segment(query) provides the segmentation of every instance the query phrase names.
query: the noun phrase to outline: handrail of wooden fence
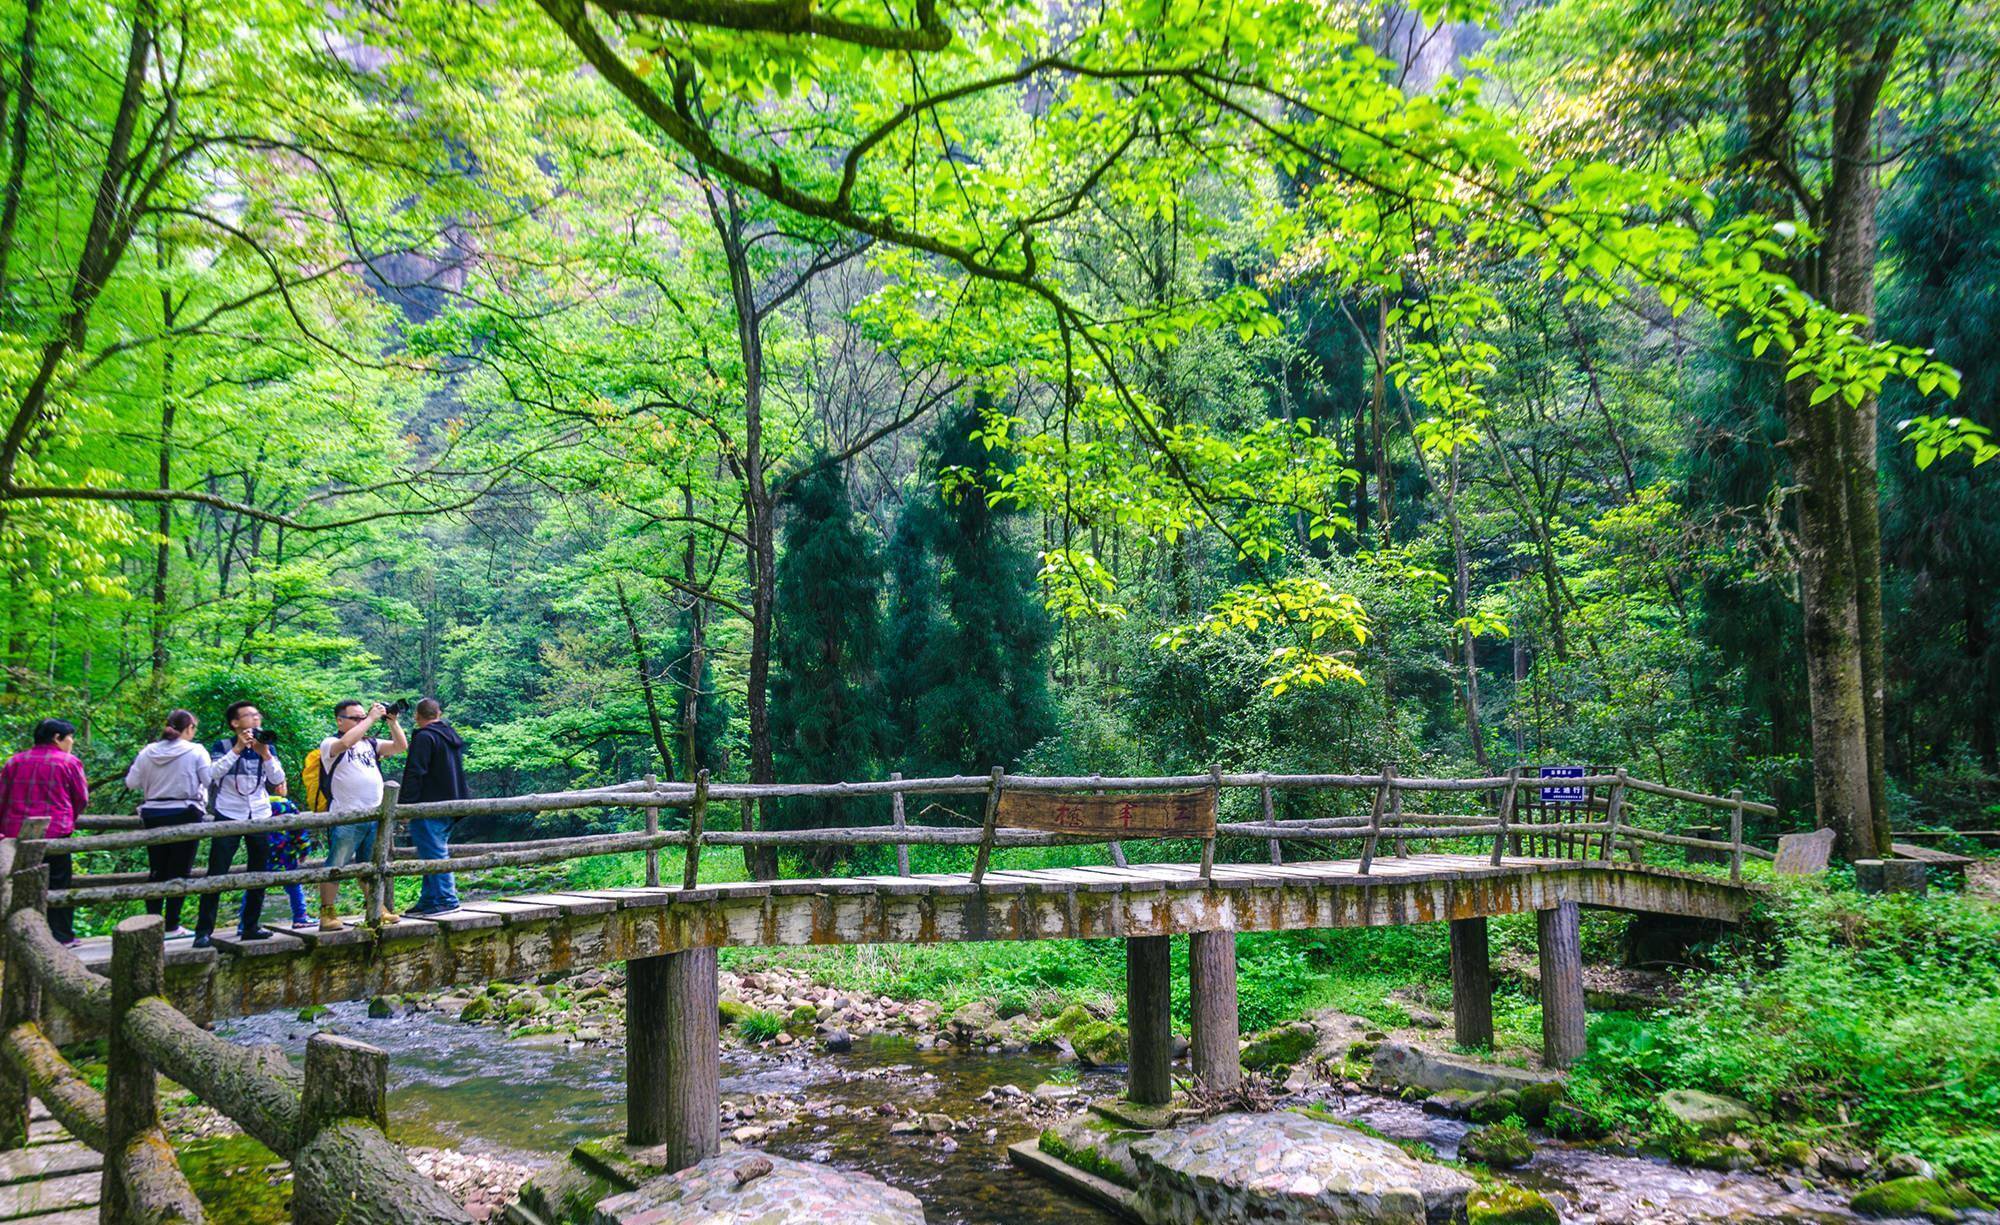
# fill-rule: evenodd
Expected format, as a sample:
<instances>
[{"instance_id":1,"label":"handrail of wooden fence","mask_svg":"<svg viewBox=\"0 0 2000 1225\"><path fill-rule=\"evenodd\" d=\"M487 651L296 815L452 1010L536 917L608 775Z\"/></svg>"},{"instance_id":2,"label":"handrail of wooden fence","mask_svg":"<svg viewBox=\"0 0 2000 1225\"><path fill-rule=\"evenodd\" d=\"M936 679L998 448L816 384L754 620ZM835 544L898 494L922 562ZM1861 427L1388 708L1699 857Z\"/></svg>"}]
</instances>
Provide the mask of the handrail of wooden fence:
<instances>
[{"instance_id":1,"label":"handrail of wooden fence","mask_svg":"<svg viewBox=\"0 0 2000 1225\"><path fill-rule=\"evenodd\" d=\"M301 1078L275 1048L248 1048L209 1034L165 999L164 920L152 914L127 918L114 929L109 977L92 972L58 942L48 926L44 818L24 823L22 838L0 842L6 913L4 987L0 987L0 1150L25 1146L30 1097L38 1097L72 1136L105 1157L99 1220L109 1225L198 1225L205 1216L163 1133L157 1113L157 1075L163 1072L292 1164L294 1225L326 1225L363 1220L462 1225L471 1219L437 1184L414 1169L386 1136L387 1053L331 1034L313 1035ZM77 1073L41 1029L46 997L105 1030L108 1038L106 1089L100 1094Z\"/></svg>"},{"instance_id":2,"label":"handrail of wooden fence","mask_svg":"<svg viewBox=\"0 0 2000 1225\"><path fill-rule=\"evenodd\" d=\"M1147 777L985 775L812 784L731 784L710 782L705 773L692 784L656 779L572 792L401 805L396 782L387 783L381 808L368 812L302 814L255 823L257 833L315 830L368 822L377 826L375 856L367 862L157 882L84 876L51 899L63 906L95 905L345 880L362 882L371 922L388 908L395 877L542 865L611 854L644 853L649 884L659 881L658 851L686 846L682 885L691 888L702 847L894 846L900 874L906 874L910 846L974 847L982 864L994 849L1101 842L1104 837L1004 828L990 818L1001 790L1103 792L1254 788L1263 802L1264 820L1218 823L1215 838L1264 840L1273 862L1282 862L1283 843L1363 841L1361 871L1368 872L1384 830L1391 833L1398 858L1412 839L1492 837L1492 861L1498 863L1509 845L1539 836L1597 839L1599 859L1646 843L1704 850L1726 857L1735 880L1746 858L1771 859L1773 853L1743 842L1742 815L1777 816L1776 807L1743 799L1740 791L1716 797L1631 777L1625 770L1558 780L1566 788L1610 787L1602 821L1519 821L1515 807L1522 792L1539 784L1516 768L1505 775L1466 779L1403 777L1388 766L1370 775L1227 773ZM759 800L800 797L891 798L897 808L908 795L982 795L988 815L977 828L894 823L796 830L708 829L704 821L711 802L736 800L747 808ZM396 821L591 808L634 807L648 811L645 831L463 848L467 852L436 860L399 857L392 838ZM1729 841L1666 833L1635 825L1627 812L1631 792L1729 811ZM149 830L123 830L68 838L60 848L71 855L115 851L243 832L236 822L219 821ZM1367 790L1375 800L1368 816L1277 820L1272 795L1275 790ZM1498 792L1497 812L1491 815L1411 812L1402 807L1408 794ZM656 815L663 808L686 808L689 828L662 829ZM1596 801L1575 807L1595 815Z\"/></svg>"}]
</instances>

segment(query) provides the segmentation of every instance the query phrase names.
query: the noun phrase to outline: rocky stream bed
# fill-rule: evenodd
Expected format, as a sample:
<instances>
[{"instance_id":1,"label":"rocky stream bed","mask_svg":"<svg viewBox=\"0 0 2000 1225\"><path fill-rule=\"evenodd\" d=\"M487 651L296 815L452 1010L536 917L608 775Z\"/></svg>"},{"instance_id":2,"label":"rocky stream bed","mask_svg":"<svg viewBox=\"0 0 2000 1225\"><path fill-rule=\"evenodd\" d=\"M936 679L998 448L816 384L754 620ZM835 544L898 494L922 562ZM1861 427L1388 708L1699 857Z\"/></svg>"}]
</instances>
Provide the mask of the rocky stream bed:
<instances>
[{"instance_id":1,"label":"rocky stream bed","mask_svg":"<svg viewBox=\"0 0 2000 1225\"><path fill-rule=\"evenodd\" d=\"M1924 1188L1925 1168L1894 1155L1766 1144L1735 1134L1745 1121L1725 1099L1682 1099L1691 1137L1674 1162L1590 1136L1548 1075L1446 1054L1432 1029L1387 1035L1354 1018L1330 1012L1251 1039L1243 1056L1255 1073L1244 1096L1207 1107L1260 1121L1231 1128L1187 1117L1151 1163L1199 1166L1222 1152L1247 1151L1246 1168L1313 1148L1433 1166L1456 1191L1430 1219L1463 1219L1469 1194L1474 1222L1616 1222L2000 1220ZM1009 1164L1008 1145L1022 1143L1078 1161L1076 1140L1093 1118L1088 1105L1120 1091L1123 1031L1078 1005L1052 1017L1002 1016L981 1003L944 1016L937 1006L825 987L784 968L724 975L723 1164L704 1170L696 1190L716 1195L714 1179L767 1180L760 1193L836 1184L835 1169L865 1176L864 1198L880 1184L914 1196L929 1222L1106 1222L1121 1219ZM226 1031L238 1041L273 1042L297 1058L312 1031L330 1028L384 1048L392 1055L391 1114L398 1141L480 1220L494 1219L531 1178L544 1185L623 1125L623 982L617 971L595 970L563 979L418 999L390 999L231 1022ZM1248 1210L1274 1219L1413 1220L1400 1190L1384 1214L1294 1215L1209 1194L1221 1182L1201 1172L1203 1207L1148 1210L1149 1220L1220 1219ZM223 1129L227 1123L197 1108L177 1116L184 1132ZM242 1175L283 1180L277 1167Z\"/></svg>"}]
</instances>

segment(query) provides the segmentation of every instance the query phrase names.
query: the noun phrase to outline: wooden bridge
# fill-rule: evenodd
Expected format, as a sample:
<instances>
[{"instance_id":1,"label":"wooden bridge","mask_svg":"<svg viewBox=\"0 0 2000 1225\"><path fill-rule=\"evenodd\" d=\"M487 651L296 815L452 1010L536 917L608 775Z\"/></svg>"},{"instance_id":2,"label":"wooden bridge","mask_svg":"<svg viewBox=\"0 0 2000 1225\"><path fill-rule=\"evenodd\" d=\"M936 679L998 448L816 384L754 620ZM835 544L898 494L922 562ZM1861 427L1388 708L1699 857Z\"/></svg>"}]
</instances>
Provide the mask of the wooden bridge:
<instances>
[{"instance_id":1,"label":"wooden bridge","mask_svg":"<svg viewBox=\"0 0 2000 1225\"><path fill-rule=\"evenodd\" d=\"M31 1095L103 1160L102 1220L200 1220L153 1113L155 1068L194 1092L294 1164L295 1221L457 1221L465 1218L382 1137L386 1055L324 1034L311 1040L303 1079L269 1052L237 1047L200 1028L218 1018L623 962L627 967L627 1138L682 1168L718 1151L720 1081L716 952L720 947L1114 938L1126 941L1131 1100L1155 1105L1171 1098L1170 939L1189 938L1192 1076L1213 1089L1239 1080L1235 947L1237 932L1449 922L1456 1038L1470 1046L1493 1041L1486 921L1497 914L1537 913L1546 1062L1561 1067L1583 1051L1585 1022L1578 917L1581 906L1734 922L1751 903L1743 860L1771 855L1743 842L1744 812L1776 813L1742 798L1706 796L1616 774L1561 780L1585 798L1553 809L1529 798L1537 785L1519 775L1463 780L1401 779L1385 768L1379 775L1204 775L1146 779L965 777L850 784L746 786L648 782L594 791L398 807L393 783L379 813L260 822L269 832L375 821L376 859L364 864L147 884L82 875L69 890L47 892L44 853L97 854L188 838L191 829L123 830L43 843L34 827L0 849L8 864L6 987L0 998L0 1147L24 1144ZM55 944L44 911L332 879L362 882L368 916L342 932L290 929L269 940L165 950L159 918L139 916L74 954ZM498 896L447 915L382 922L396 877L634 852L647 856L647 886ZM475 849L438 861L391 858L396 819L601 807L642 810L645 832ZM828 845L897 845L897 874L699 883L703 847ZM804 832L753 829L752 803L796 795L891 798L891 824ZM1640 796L1729 812L1729 841L1675 835L1637 818ZM1112 865L1014 870L992 866L1004 848L1111 841ZM984 795L980 828L920 827L904 820L907 795ZM103 1095L82 1084L52 1042L94 1032L110 1037L110 1079ZM1367 814L1277 820L1274 793L1360 791ZM1199 863L1128 863L1124 841L1167 836L1199 844ZM969 872L911 874L910 844L970 847ZM1218 799L1228 787L1257 791L1263 819L1218 824ZM1720 859L1728 875L1644 862L1648 847ZM1286 859L1285 846L1359 843L1357 859ZM1490 813L1404 812L1413 794L1490 806ZM709 829L711 805L741 802L742 829ZM1217 862L1216 847L1247 841L1271 862ZM661 884L659 851L686 848L680 881ZM662 829L661 812L684 811L685 828Z\"/></svg>"}]
</instances>

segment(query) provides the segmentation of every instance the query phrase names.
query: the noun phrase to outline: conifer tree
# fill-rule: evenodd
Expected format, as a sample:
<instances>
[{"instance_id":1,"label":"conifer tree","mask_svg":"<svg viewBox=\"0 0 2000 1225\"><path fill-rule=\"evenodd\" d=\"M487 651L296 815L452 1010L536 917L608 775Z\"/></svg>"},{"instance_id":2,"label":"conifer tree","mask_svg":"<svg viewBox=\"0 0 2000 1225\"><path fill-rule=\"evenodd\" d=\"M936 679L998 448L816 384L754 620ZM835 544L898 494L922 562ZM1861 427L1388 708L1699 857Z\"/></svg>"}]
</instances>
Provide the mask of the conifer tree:
<instances>
[{"instance_id":1,"label":"conifer tree","mask_svg":"<svg viewBox=\"0 0 2000 1225\"><path fill-rule=\"evenodd\" d=\"M891 619L890 693L906 775L979 773L995 765L1011 766L1052 728L1045 658L1053 631L1034 589L1034 557L1018 538L1018 513L990 506L989 453L969 436L980 423L976 404L944 417L928 441L922 490L904 508L889 549L895 586Z\"/></svg>"},{"instance_id":2,"label":"conifer tree","mask_svg":"<svg viewBox=\"0 0 2000 1225\"><path fill-rule=\"evenodd\" d=\"M773 673L771 716L778 781L853 781L880 777L887 710L881 680L882 631L879 605L882 575L880 552L854 513L841 467L826 463L799 481L787 498L784 541L776 572L774 643L779 666ZM867 814L838 800L793 801L779 814L787 827L799 828L863 822Z\"/></svg>"}]
</instances>

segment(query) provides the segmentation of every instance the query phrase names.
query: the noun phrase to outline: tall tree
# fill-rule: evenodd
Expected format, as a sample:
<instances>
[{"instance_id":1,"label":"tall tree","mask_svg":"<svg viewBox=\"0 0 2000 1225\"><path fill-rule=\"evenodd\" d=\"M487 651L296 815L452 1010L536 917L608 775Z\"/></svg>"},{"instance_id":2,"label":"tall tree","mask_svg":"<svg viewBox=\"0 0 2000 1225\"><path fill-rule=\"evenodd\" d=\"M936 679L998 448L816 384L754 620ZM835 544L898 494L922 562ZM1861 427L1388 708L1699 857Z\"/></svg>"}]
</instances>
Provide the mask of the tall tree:
<instances>
[{"instance_id":1,"label":"tall tree","mask_svg":"<svg viewBox=\"0 0 2000 1225\"><path fill-rule=\"evenodd\" d=\"M880 611L882 564L875 542L853 509L840 464L815 465L786 495L784 544L776 567L773 637L779 666L771 688L771 724L775 763L780 781L849 781L874 777L880 769L887 728L882 672L884 642ZM839 801L813 797L781 806L782 823L794 828L836 825L852 818Z\"/></svg>"},{"instance_id":2,"label":"tall tree","mask_svg":"<svg viewBox=\"0 0 2000 1225\"><path fill-rule=\"evenodd\" d=\"M1052 728L1046 654L1054 632L1035 590L1023 515L994 502L997 481L987 465L995 459L973 436L983 422L977 402L943 418L932 432L922 491L904 506L890 549L895 585L890 625L890 690L903 769L910 774L979 773L993 766L1011 766Z\"/></svg>"}]
</instances>

